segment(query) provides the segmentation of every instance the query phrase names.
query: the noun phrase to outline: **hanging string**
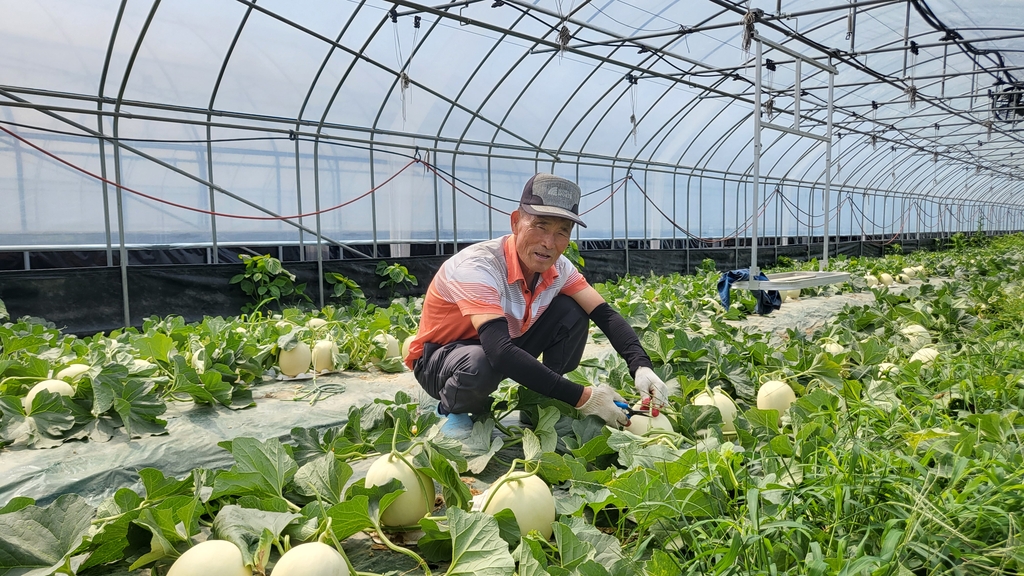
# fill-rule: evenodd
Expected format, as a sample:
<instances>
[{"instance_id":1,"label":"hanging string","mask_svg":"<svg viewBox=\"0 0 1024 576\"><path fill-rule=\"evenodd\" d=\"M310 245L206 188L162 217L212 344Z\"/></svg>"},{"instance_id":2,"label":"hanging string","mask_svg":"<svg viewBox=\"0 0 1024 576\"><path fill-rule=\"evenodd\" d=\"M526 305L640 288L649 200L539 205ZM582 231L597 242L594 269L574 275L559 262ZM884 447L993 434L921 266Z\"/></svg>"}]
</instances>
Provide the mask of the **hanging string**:
<instances>
[{"instance_id":1,"label":"hanging string","mask_svg":"<svg viewBox=\"0 0 1024 576\"><path fill-rule=\"evenodd\" d=\"M765 113L769 121L772 121L776 113L774 96L772 95L774 75L777 68L775 62L771 59L765 59L765 66L766 70L765 77L765 82L769 98L764 104Z\"/></svg>"},{"instance_id":2,"label":"hanging string","mask_svg":"<svg viewBox=\"0 0 1024 576\"><path fill-rule=\"evenodd\" d=\"M401 102L403 125L407 119L407 111L408 99L411 98L411 94L407 94L411 85L410 78L407 72L408 68L405 61L402 51L397 9L393 7L388 13L393 25L395 48L398 69L400 70L399 77L399 85L401 96Z\"/></svg>"},{"instance_id":3,"label":"hanging string","mask_svg":"<svg viewBox=\"0 0 1024 576\"><path fill-rule=\"evenodd\" d=\"M559 51L559 55L560 59L572 38L571 32L567 25L563 22L563 23L559 30L558 41L560 46Z\"/></svg>"},{"instance_id":4,"label":"hanging string","mask_svg":"<svg viewBox=\"0 0 1024 576\"><path fill-rule=\"evenodd\" d=\"M845 38L846 40L850 40L852 37L854 28L855 16L855 8L851 8L848 13L847 20L847 32Z\"/></svg>"},{"instance_id":5,"label":"hanging string","mask_svg":"<svg viewBox=\"0 0 1024 576\"><path fill-rule=\"evenodd\" d=\"M636 105L638 85L638 77L629 72L626 76L630 98L631 114L629 119L631 126L630 136L632 137L633 143L635 146L637 144L638 128L638 122L636 116Z\"/></svg>"},{"instance_id":6,"label":"hanging string","mask_svg":"<svg viewBox=\"0 0 1024 576\"><path fill-rule=\"evenodd\" d=\"M406 71L411 75L412 73L412 59L419 42L419 34L421 27L422 19L420 15L415 15L413 22L414 31L413 32L412 51L408 64L407 62Z\"/></svg>"},{"instance_id":7,"label":"hanging string","mask_svg":"<svg viewBox=\"0 0 1024 576\"><path fill-rule=\"evenodd\" d=\"M909 44L910 46L909 51L910 49L909 65L910 79L913 84L915 77L915 70L917 62L917 58L919 54L919 47L917 41L911 40Z\"/></svg>"},{"instance_id":8,"label":"hanging string","mask_svg":"<svg viewBox=\"0 0 1024 576\"><path fill-rule=\"evenodd\" d=\"M919 48L916 41L911 40L910 43L909 81L909 85L906 87L905 92L909 100L909 109L916 109L918 91L915 84L915 79L917 59L919 52Z\"/></svg>"},{"instance_id":9,"label":"hanging string","mask_svg":"<svg viewBox=\"0 0 1024 576\"><path fill-rule=\"evenodd\" d=\"M568 15L563 12L562 0L556 0L556 6L560 21L560 26L557 28L558 32L557 38L559 46L558 53L560 62L564 52L572 38L572 34L567 25ZM570 6L569 13L572 13L574 1Z\"/></svg>"},{"instance_id":10,"label":"hanging string","mask_svg":"<svg viewBox=\"0 0 1024 576\"><path fill-rule=\"evenodd\" d=\"M877 112L879 105L876 101L872 100L871 103L872 110L871 112L872 128L872 132L870 138L872 148L873 152L877 147L877 134L874 133L875 124L877 124Z\"/></svg>"},{"instance_id":11,"label":"hanging string","mask_svg":"<svg viewBox=\"0 0 1024 576\"><path fill-rule=\"evenodd\" d=\"M890 159L891 177L894 185L897 178L896 171L895 160L895 156L896 146L892 145L890 148Z\"/></svg>"},{"instance_id":12,"label":"hanging string","mask_svg":"<svg viewBox=\"0 0 1024 576\"><path fill-rule=\"evenodd\" d=\"M741 20L741 24L743 28L741 47L745 59L749 55L754 35L756 34L755 23L759 21L764 13L762 9L749 9L750 2L748 1L748 10Z\"/></svg>"},{"instance_id":13,"label":"hanging string","mask_svg":"<svg viewBox=\"0 0 1024 576\"><path fill-rule=\"evenodd\" d=\"M840 131L837 135L837 145L836 168L836 174L837 180L841 175L841 162L842 150L841 146L842 138L842 134Z\"/></svg>"},{"instance_id":14,"label":"hanging string","mask_svg":"<svg viewBox=\"0 0 1024 576\"><path fill-rule=\"evenodd\" d=\"M904 91L908 98L909 102L909 108L914 109L916 108L918 93L917 87L912 84L907 86Z\"/></svg>"}]
</instances>

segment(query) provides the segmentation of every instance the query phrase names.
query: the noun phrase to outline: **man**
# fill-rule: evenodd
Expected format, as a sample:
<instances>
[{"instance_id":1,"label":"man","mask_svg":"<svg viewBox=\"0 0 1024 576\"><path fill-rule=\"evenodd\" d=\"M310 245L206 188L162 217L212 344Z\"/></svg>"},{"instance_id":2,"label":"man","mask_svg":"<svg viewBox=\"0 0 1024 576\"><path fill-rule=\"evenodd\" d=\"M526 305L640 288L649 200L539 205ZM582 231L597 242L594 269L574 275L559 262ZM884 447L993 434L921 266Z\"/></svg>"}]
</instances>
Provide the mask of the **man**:
<instances>
[{"instance_id":1,"label":"man","mask_svg":"<svg viewBox=\"0 0 1024 576\"><path fill-rule=\"evenodd\" d=\"M578 215L580 189L574 182L549 174L537 174L526 183L518 210L511 214L512 235L471 245L447 260L430 284L424 302L419 331L410 344L406 363L424 390L439 402L440 415L460 415L489 412L492 393L506 376L535 391L577 407L583 415L596 415L612 426L628 426L626 412L614 403L623 398L607 385L584 387L562 376L578 366L586 344L590 319L594 321L627 363L639 393L657 407L667 402L667 387L656 374L634 331L562 254L570 242L573 224L585 225ZM543 353L543 364L536 359Z\"/></svg>"}]
</instances>

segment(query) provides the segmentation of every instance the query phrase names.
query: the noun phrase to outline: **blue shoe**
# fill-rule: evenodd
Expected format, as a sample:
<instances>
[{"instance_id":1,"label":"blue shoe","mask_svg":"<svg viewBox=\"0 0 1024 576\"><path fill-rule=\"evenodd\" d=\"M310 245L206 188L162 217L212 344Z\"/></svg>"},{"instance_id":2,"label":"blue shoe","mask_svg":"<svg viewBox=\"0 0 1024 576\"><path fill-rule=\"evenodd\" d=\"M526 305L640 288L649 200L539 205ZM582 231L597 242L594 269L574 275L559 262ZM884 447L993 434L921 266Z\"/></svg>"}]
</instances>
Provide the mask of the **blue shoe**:
<instances>
[{"instance_id":1,"label":"blue shoe","mask_svg":"<svg viewBox=\"0 0 1024 576\"><path fill-rule=\"evenodd\" d=\"M438 412L442 419L440 430L442 434L454 439L463 440L469 437L472 432L474 423L469 414L454 414L442 415Z\"/></svg>"}]
</instances>

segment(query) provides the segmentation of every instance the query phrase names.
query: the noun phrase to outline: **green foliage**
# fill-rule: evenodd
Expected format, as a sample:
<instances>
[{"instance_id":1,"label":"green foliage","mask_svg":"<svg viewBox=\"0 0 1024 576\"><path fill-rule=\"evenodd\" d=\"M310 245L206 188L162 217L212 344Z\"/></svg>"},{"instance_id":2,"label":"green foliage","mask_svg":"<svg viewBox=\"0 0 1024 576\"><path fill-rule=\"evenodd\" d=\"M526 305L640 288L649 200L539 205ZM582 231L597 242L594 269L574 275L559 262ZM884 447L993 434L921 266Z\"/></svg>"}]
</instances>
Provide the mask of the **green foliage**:
<instances>
[{"instance_id":1,"label":"green foliage","mask_svg":"<svg viewBox=\"0 0 1024 576\"><path fill-rule=\"evenodd\" d=\"M347 305L357 300L365 300L365 296L359 284L353 280L339 273L329 272L325 272L325 279L328 284L332 286L330 297L338 300L341 305Z\"/></svg>"},{"instance_id":2,"label":"green foliage","mask_svg":"<svg viewBox=\"0 0 1024 576\"><path fill-rule=\"evenodd\" d=\"M579 271L583 271L585 264L584 259L580 253L578 245L575 241L571 240L569 244L563 253L567 258Z\"/></svg>"},{"instance_id":3,"label":"green foliage","mask_svg":"<svg viewBox=\"0 0 1024 576\"><path fill-rule=\"evenodd\" d=\"M967 247L967 238L962 232L958 232L950 237L950 242L954 251L960 252L964 251Z\"/></svg>"},{"instance_id":4,"label":"green foliage","mask_svg":"<svg viewBox=\"0 0 1024 576\"><path fill-rule=\"evenodd\" d=\"M783 255L779 255L776 259L775 265L780 268L790 268L795 265L795 261L790 257Z\"/></svg>"},{"instance_id":5,"label":"green foliage","mask_svg":"<svg viewBox=\"0 0 1024 576\"><path fill-rule=\"evenodd\" d=\"M708 274L717 272L717 264L714 260L709 258L704 258L701 262L697 270L700 273Z\"/></svg>"},{"instance_id":6,"label":"green foliage","mask_svg":"<svg viewBox=\"0 0 1024 576\"><path fill-rule=\"evenodd\" d=\"M258 311L265 306L269 308L278 308L282 305L291 304L301 299L307 302L313 302L304 292L306 283L295 284L296 277L284 268L281 261L268 255L252 256L242 254L238 256L245 264L245 271L233 277L228 284L238 284L244 293L254 301L243 306L242 312L246 314Z\"/></svg>"},{"instance_id":7,"label":"green foliage","mask_svg":"<svg viewBox=\"0 0 1024 576\"><path fill-rule=\"evenodd\" d=\"M986 246L990 242L990 237L985 234L984 227L985 219L983 215L979 214L977 222L977 226L975 232L970 237L968 241L969 245L977 248Z\"/></svg>"},{"instance_id":8,"label":"green foliage","mask_svg":"<svg viewBox=\"0 0 1024 576\"><path fill-rule=\"evenodd\" d=\"M595 287L637 330L657 372L673 385L666 413L674 428L641 436L579 417L573 408L505 381L496 393L496 418L479 422L464 443L439 434L437 417L403 393L350 408L343 426L324 430L297 428L285 440L238 438L223 444L234 464L226 471L197 470L179 479L149 468L139 472L141 489L120 488L94 510L72 495L43 508L21 497L0 509L0 573L71 571L70 557L79 572L165 566L200 538L200 525L239 545L258 573L297 542L343 540L362 530L374 532L388 550L375 550L392 570L474 575L779 574L1013 574L1024 570L1024 546L1019 537L1024 443L1024 237L1015 234L951 252L830 260L830 266L852 273L855 281L826 290L865 290L856 278L871 270L897 272L915 264L940 277L871 293L863 304L849 305L820 327L777 334L731 322L715 305L714 275L629 277ZM147 403L133 404L132 391L165 399L170 395L217 406L235 402L236 384L259 373L280 335L276 323L257 314L245 319L210 319L187 325L180 317L150 318L142 329L79 340L35 319L0 326L0 422L22 427L33 414L37 432L78 423L80 418L121 422L116 400L128 400L127 420L143 418ZM493 517L472 510L465 473L492 479L509 466L528 469L558 487L553 540L521 533L507 513ZM353 468L394 449L441 486L445 504L415 526L425 534L414 550L400 546L380 524L380 515L404 489L398 482L371 488L353 477ZM369 339L383 332L402 337L415 328L419 301L399 299L386 308L360 302L319 313L328 323L317 330L334 338L354 366L374 365L381 348ZM82 357L92 366L71 399L43 393L26 412L19 402L30 384ZM567 378L581 384L607 384L636 401L628 368L618 355L585 359ZM785 379L797 393L797 402L785 413L755 408L758 386L768 379ZM726 437L718 409L691 404L695 394L719 385L737 402L736 435ZM917 348L901 330L911 323L923 326L940 357L931 365L908 361ZM527 431L504 418L517 408L530 414L535 426ZM307 314L287 308L282 321L303 333ZM841 353L825 352L826 343L843 346ZM133 368L133 359L145 359L151 367Z\"/></svg>"},{"instance_id":9,"label":"green foliage","mask_svg":"<svg viewBox=\"0 0 1024 576\"><path fill-rule=\"evenodd\" d=\"M387 262L382 260L378 264L375 271L377 275L383 278L379 285L380 289L386 287L390 289L393 295L400 289L418 285L418 280L414 275L410 274L407 267L397 263L388 265Z\"/></svg>"},{"instance_id":10,"label":"green foliage","mask_svg":"<svg viewBox=\"0 0 1024 576\"><path fill-rule=\"evenodd\" d=\"M4 573L27 574L31 573L48 574L58 570L65 572L70 569L71 556L89 532L91 520L95 510L81 496L71 494L61 496L48 506L40 507L32 504L0 514L0 570Z\"/></svg>"},{"instance_id":11,"label":"green foliage","mask_svg":"<svg viewBox=\"0 0 1024 576\"><path fill-rule=\"evenodd\" d=\"M890 255L903 255L903 248L901 244L897 243L893 243L885 245L884 250L885 254Z\"/></svg>"}]
</instances>

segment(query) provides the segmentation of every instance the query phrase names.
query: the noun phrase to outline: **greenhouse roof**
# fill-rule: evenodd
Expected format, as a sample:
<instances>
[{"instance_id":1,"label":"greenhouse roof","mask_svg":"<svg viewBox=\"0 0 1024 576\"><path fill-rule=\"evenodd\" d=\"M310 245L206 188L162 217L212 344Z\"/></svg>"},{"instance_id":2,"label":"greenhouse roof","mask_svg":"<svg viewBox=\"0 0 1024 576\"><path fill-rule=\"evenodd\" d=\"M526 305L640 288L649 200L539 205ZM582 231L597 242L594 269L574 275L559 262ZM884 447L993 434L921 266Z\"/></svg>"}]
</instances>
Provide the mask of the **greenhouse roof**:
<instances>
[{"instance_id":1,"label":"greenhouse roof","mask_svg":"<svg viewBox=\"0 0 1024 576\"><path fill-rule=\"evenodd\" d=\"M1017 123L1023 116L1024 27L1017 2L1006 0L864 0L859 2L702 0L665 2L478 0L431 4L408 1L81 1L72 3L47 1L11 3L0 26L0 54L6 70L0 89L1 126L65 157L88 153L74 147L75 138L96 149L97 138L165 169L164 178L212 182L215 165L221 192L245 187L244 161L218 165L215 145L242 148L251 160L288 151L288 140L357 147L454 162L456 156L519 162L510 172L557 171L562 163L744 179L753 170L752 115L758 76L762 87L761 119L780 125L793 125L797 81L802 130L826 136L829 72L805 62L798 76L793 51L814 62L835 66L831 182L843 190L1019 205L1022 185L1019 155L1024 149ZM764 133L760 177L815 186L825 181L825 146L819 140L790 132ZM762 67L755 66L757 40L764 39ZM0 145L10 151L15 142L5 133ZM192 157L210 147L208 163Z\"/></svg>"}]
</instances>

